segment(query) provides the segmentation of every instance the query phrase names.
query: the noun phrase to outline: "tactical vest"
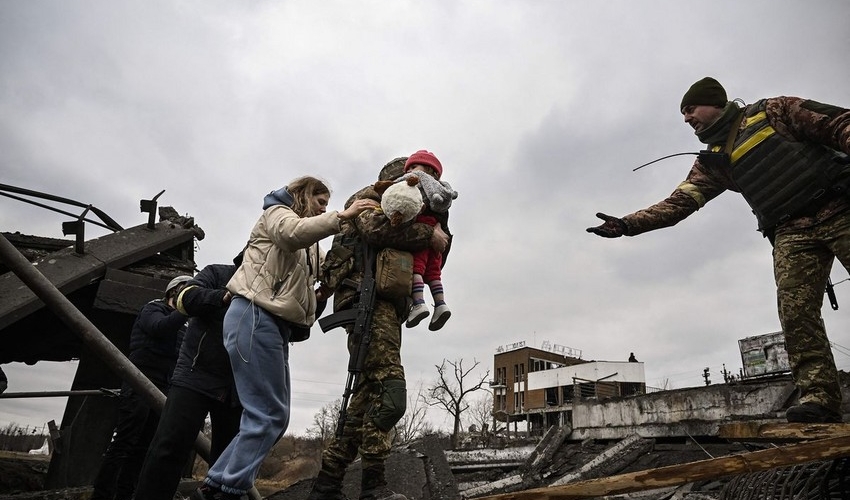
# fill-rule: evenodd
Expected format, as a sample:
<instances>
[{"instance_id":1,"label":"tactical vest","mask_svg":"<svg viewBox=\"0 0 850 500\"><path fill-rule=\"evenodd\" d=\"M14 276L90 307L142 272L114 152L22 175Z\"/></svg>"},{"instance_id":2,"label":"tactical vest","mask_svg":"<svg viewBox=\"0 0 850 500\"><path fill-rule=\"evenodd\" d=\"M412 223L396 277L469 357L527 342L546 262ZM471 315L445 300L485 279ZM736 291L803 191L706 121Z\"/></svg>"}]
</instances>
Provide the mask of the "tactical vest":
<instances>
[{"instance_id":1,"label":"tactical vest","mask_svg":"<svg viewBox=\"0 0 850 500\"><path fill-rule=\"evenodd\" d=\"M842 173L848 171L847 156L828 147L816 143L791 141L779 135L769 123L765 112L767 100L762 100L746 108L744 120L744 129L738 133L732 148L730 174L732 179L757 217L760 231L769 230L793 217L826 195L832 195L847 188L847 179L837 183ZM716 146L711 150L719 151L723 146Z\"/></svg>"}]
</instances>

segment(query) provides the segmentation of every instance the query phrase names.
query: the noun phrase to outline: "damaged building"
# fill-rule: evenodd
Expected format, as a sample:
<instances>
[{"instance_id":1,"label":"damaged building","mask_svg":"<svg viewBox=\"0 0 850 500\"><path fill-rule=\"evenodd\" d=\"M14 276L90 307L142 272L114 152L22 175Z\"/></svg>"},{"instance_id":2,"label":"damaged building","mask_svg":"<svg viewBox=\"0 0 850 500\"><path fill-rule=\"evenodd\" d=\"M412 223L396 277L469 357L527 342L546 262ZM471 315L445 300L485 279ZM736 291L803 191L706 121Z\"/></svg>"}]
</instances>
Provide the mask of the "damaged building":
<instances>
[{"instance_id":1,"label":"damaged building","mask_svg":"<svg viewBox=\"0 0 850 500\"><path fill-rule=\"evenodd\" d=\"M494 379L490 384L494 399L493 416L496 421L512 424L516 430L518 422L526 422L528 431L533 434L542 434L548 427L570 425L572 421L572 402L577 401L598 400L646 393L644 365L638 362L586 361L581 359L581 351L549 342L543 342L540 348L532 348L522 341L498 347L494 359Z\"/></svg>"}]
</instances>

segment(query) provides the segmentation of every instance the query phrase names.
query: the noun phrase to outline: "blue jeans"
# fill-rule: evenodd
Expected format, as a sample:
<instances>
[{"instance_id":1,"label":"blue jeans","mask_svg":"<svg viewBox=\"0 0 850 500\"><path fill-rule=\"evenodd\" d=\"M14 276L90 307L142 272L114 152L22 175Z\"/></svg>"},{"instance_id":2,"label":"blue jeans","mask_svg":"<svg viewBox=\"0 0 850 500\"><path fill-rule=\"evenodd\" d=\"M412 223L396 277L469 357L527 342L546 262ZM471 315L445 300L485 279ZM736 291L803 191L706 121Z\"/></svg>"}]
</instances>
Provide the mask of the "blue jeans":
<instances>
[{"instance_id":1,"label":"blue jeans","mask_svg":"<svg viewBox=\"0 0 850 500\"><path fill-rule=\"evenodd\" d=\"M238 433L211 467L204 482L225 492L242 495L252 487L260 467L267 454L283 434L289 424L291 391L288 358L289 329L265 310L242 297L236 296L232 300L224 319L224 345L230 356L236 386L243 409Z\"/></svg>"}]
</instances>

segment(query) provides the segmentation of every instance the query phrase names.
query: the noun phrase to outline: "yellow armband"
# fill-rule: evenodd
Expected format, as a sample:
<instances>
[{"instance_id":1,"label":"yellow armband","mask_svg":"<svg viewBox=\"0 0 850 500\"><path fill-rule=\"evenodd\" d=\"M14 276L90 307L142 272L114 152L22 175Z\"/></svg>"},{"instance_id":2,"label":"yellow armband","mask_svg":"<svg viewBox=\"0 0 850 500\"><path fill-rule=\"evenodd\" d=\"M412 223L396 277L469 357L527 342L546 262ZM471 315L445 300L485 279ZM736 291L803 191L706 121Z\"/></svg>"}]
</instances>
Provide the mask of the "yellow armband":
<instances>
[{"instance_id":1,"label":"yellow armband","mask_svg":"<svg viewBox=\"0 0 850 500\"><path fill-rule=\"evenodd\" d=\"M697 203L700 208L704 206L706 203L705 197L695 185L689 182L685 181L677 185L677 189L692 197Z\"/></svg>"}]
</instances>

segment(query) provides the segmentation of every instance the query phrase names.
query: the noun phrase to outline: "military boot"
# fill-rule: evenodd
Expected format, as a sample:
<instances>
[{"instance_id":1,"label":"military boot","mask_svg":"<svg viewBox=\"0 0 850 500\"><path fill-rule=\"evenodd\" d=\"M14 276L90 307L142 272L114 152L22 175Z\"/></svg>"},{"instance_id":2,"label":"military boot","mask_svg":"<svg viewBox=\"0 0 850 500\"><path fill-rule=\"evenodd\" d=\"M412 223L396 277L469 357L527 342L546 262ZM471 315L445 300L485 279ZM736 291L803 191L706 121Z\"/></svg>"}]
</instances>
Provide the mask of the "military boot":
<instances>
[{"instance_id":1,"label":"military boot","mask_svg":"<svg viewBox=\"0 0 850 500\"><path fill-rule=\"evenodd\" d=\"M348 500L346 496L342 493L342 483L343 477L339 477L331 474L323 469L314 480L311 490L306 500Z\"/></svg>"},{"instance_id":2,"label":"military boot","mask_svg":"<svg viewBox=\"0 0 850 500\"><path fill-rule=\"evenodd\" d=\"M394 492L387 487L387 482L385 478L385 474L384 463L364 467L362 473L361 494L358 500L408 500L406 496Z\"/></svg>"},{"instance_id":3,"label":"military boot","mask_svg":"<svg viewBox=\"0 0 850 500\"><path fill-rule=\"evenodd\" d=\"M810 402L806 402L798 405L789 407L786 412L786 420L790 423L842 423L842 414L819 404Z\"/></svg>"}]
</instances>

